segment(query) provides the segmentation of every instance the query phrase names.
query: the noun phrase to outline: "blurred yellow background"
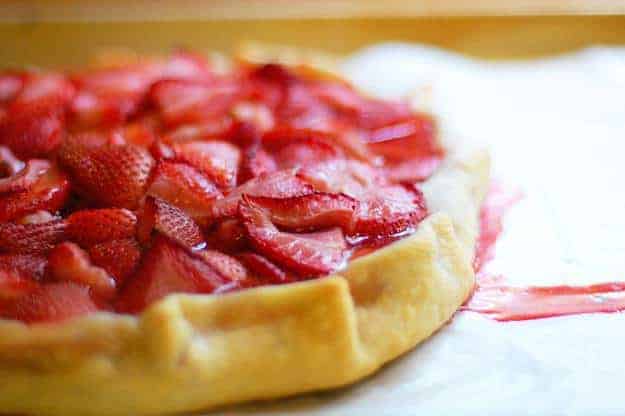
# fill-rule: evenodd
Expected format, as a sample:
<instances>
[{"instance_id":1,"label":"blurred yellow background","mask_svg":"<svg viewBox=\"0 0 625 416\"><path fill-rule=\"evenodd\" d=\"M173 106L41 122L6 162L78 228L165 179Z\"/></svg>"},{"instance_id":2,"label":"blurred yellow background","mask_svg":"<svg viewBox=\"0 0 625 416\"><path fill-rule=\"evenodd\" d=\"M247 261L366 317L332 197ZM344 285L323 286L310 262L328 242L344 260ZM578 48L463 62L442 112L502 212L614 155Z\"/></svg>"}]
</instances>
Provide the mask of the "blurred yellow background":
<instances>
[{"instance_id":1,"label":"blurred yellow background","mask_svg":"<svg viewBox=\"0 0 625 416\"><path fill-rule=\"evenodd\" d=\"M625 16L568 16L450 17L366 18L341 19L337 18L246 20L184 20L129 22L46 22L0 23L0 61L4 67L27 64L53 66L75 65L83 62L96 51L113 47L126 47L141 53L161 53L173 47L182 46L200 50L228 51L240 40L253 40L318 49L340 54L348 53L370 44L387 41L401 41L429 44L478 57L493 59L516 59L557 54L594 45L625 45Z\"/></svg>"}]
</instances>

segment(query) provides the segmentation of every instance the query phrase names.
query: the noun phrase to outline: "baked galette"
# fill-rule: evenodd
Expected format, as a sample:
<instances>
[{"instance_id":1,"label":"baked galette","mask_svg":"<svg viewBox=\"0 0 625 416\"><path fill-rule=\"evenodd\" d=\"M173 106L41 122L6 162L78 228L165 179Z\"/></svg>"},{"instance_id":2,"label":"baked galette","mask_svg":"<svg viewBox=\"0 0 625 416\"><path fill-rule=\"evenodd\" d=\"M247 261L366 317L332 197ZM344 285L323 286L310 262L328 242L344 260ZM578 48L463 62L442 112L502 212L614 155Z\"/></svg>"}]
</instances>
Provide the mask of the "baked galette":
<instances>
[{"instance_id":1,"label":"baked galette","mask_svg":"<svg viewBox=\"0 0 625 416\"><path fill-rule=\"evenodd\" d=\"M240 401L272 398L348 384L362 378L426 338L451 318L473 288L472 260L477 229L477 214L488 176L488 160L484 152L468 150L441 135L432 116L413 111L408 103L383 101L363 95L339 77L306 64L258 62L243 55L229 62L208 60L185 51L164 59L123 60L76 72L4 71L0 80L0 411L56 415L113 415L158 414L203 409Z\"/></svg>"}]
</instances>

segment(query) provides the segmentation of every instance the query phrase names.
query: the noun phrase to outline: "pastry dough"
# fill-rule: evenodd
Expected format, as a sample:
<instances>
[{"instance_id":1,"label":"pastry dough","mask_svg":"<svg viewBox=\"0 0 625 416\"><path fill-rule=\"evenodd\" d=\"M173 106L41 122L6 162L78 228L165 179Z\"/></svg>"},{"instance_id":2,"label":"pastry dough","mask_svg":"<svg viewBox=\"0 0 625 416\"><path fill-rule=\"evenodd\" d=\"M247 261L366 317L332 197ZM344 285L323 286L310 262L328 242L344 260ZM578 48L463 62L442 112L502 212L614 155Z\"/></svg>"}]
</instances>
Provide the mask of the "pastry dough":
<instances>
[{"instance_id":1,"label":"pastry dough","mask_svg":"<svg viewBox=\"0 0 625 416\"><path fill-rule=\"evenodd\" d=\"M431 215L421 222L413 235L353 261L338 274L313 280L285 285L260 287L221 295L174 295L154 304L137 317L102 312L56 324L27 325L14 321L0 320L0 407L1 411L52 415L105 415L158 414L206 409L230 403L279 397L345 385L371 374L387 362L408 351L446 323L471 292L474 282L471 264L478 227L478 212L488 179L488 157L483 150L454 150L458 143L447 143L449 155L446 161L423 186Z\"/></svg>"}]
</instances>

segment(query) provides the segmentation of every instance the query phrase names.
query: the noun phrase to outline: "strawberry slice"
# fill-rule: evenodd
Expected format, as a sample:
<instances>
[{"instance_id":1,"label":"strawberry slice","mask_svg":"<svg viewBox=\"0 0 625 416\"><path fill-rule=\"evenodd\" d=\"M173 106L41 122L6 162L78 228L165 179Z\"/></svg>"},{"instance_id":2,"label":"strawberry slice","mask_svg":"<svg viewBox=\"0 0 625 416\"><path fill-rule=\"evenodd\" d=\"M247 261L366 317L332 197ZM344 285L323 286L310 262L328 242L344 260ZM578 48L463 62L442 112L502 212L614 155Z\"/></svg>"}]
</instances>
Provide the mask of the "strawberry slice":
<instances>
[{"instance_id":1,"label":"strawberry slice","mask_svg":"<svg viewBox=\"0 0 625 416\"><path fill-rule=\"evenodd\" d=\"M136 232L137 219L134 213L126 209L114 208L83 210L75 212L68 216L66 220L67 224L66 234L67 238L86 248L98 243L117 239L121 239L133 237Z\"/></svg>"},{"instance_id":2,"label":"strawberry slice","mask_svg":"<svg viewBox=\"0 0 625 416\"><path fill-rule=\"evenodd\" d=\"M406 103L399 103L387 102L362 96L354 89L349 86L336 83L330 83L324 82L311 86L311 91L314 96L322 100L329 105L343 117L365 129L373 129L393 123L397 122L411 116L412 112L410 106Z\"/></svg>"},{"instance_id":3,"label":"strawberry slice","mask_svg":"<svg viewBox=\"0 0 625 416\"><path fill-rule=\"evenodd\" d=\"M10 270L0 269L0 311L1 309L1 304L9 300L15 299L28 294L34 291L39 287L38 283L30 279L24 277L14 270Z\"/></svg>"},{"instance_id":4,"label":"strawberry slice","mask_svg":"<svg viewBox=\"0 0 625 416\"><path fill-rule=\"evenodd\" d=\"M12 254L0 254L0 270L15 273L22 278L39 281L43 278L47 262L46 256L26 254Z\"/></svg>"},{"instance_id":5,"label":"strawberry slice","mask_svg":"<svg viewBox=\"0 0 625 416\"><path fill-rule=\"evenodd\" d=\"M120 125L138 111L142 99L142 95L138 93L133 94L117 95L96 94L88 90L81 90L73 99L70 105L71 120L77 125L83 128Z\"/></svg>"},{"instance_id":6,"label":"strawberry slice","mask_svg":"<svg viewBox=\"0 0 625 416\"><path fill-rule=\"evenodd\" d=\"M256 253L250 252L246 252L238 255L237 257L254 276L259 279L262 284L278 284L287 283L293 280L281 269L265 257Z\"/></svg>"},{"instance_id":7,"label":"strawberry slice","mask_svg":"<svg viewBox=\"0 0 625 416\"><path fill-rule=\"evenodd\" d=\"M247 271L244 265L234 257L228 255L215 250L202 250L197 253L198 256L215 270L222 276L234 281L244 281L247 277Z\"/></svg>"},{"instance_id":8,"label":"strawberry slice","mask_svg":"<svg viewBox=\"0 0 625 416\"><path fill-rule=\"evenodd\" d=\"M70 282L43 284L33 291L16 299L0 308L0 314L3 318L20 320L27 323L48 322L57 322L84 315L98 311L98 307L91 297L88 287Z\"/></svg>"},{"instance_id":9,"label":"strawberry slice","mask_svg":"<svg viewBox=\"0 0 625 416\"><path fill-rule=\"evenodd\" d=\"M133 65L135 66L105 68L81 74L74 75L73 80L79 86L80 90L71 103L71 109L74 121L84 127L111 125L122 123L138 111L150 84L155 77L148 65Z\"/></svg>"},{"instance_id":10,"label":"strawberry slice","mask_svg":"<svg viewBox=\"0 0 625 416\"><path fill-rule=\"evenodd\" d=\"M207 236L207 246L211 248L227 252L235 252L243 250L247 247L247 237L245 229L238 219L225 219L225 220L218 222L212 231Z\"/></svg>"},{"instance_id":11,"label":"strawberry slice","mask_svg":"<svg viewBox=\"0 0 625 416\"><path fill-rule=\"evenodd\" d=\"M270 174L263 174L250 180L242 185L236 188L225 197L214 201L206 215L198 221L202 224L209 224L217 220L236 216L238 204L243 194L254 196L262 196L278 198L306 195L312 193L313 191L311 186L295 175L295 170L290 169L278 171Z\"/></svg>"},{"instance_id":12,"label":"strawberry slice","mask_svg":"<svg viewBox=\"0 0 625 416\"><path fill-rule=\"evenodd\" d=\"M154 129L145 122L136 122L125 125L123 128L114 129L110 134L109 141L113 143L117 142L119 144L129 144L142 147L149 148L156 140Z\"/></svg>"},{"instance_id":13,"label":"strawberry slice","mask_svg":"<svg viewBox=\"0 0 625 416\"><path fill-rule=\"evenodd\" d=\"M18 173L24 168L25 164L14 155L8 147L4 146L0 146L0 176L12 176Z\"/></svg>"},{"instance_id":14,"label":"strawberry slice","mask_svg":"<svg viewBox=\"0 0 625 416\"><path fill-rule=\"evenodd\" d=\"M27 162L24 168L12 176L0 179L0 194L23 191L33 186L39 179L39 178L51 168L51 163L46 160L32 159Z\"/></svg>"},{"instance_id":15,"label":"strawberry slice","mask_svg":"<svg viewBox=\"0 0 625 416\"><path fill-rule=\"evenodd\" d=\"M56 220L61 218L60 216L51 214L50 211L40 210L27 215L26 215L18 220L17 223L22 224L38 224Z\"/></svg>"},{"instance_id":16,"label":"strawberry slice","mask_svg":"<svg viewBox=\"0 0 625 416\"><path fill-rule=\"evenodd\" d=\"M26 190L21 192L15 192L4 195L0 195L0 222L8 221L16 219L40 210L44 210L54 212L62 208L69 197L70 185L68 177L55 166L51 165L45 172L41 173L39 168L43 167L45 163L36 163L37 171L39 175L39 179Z\"/></svg>"},{"instance_id":17,"label":"strawberry slice","mask_svg":"<svg viewBox=\"0 0 625 416\"><path fill-rule=\"evenodd\" d=\"M340 228L333 229L329 231L319 233L299 234L288 233L279 231L271 221L267 212L251 204L244 198L239 205L239 213L244 223L250 239L256 250L270 259L302 276L324 275L336 270L344 265L348 252L346 243Z\"/></svg>"},{"instance_id":18,"label":"strawberry slice","mask_svg":"<svg viewBox=\"0 0 625 416\"><path fill-rule=\"evenodd\" d=\"M149 148L151 154L157 162L158 162L164 159L174 159L175 154L172 148L167 144L160 140L155 140Z\"/></svg>"},{"instance_id":19,"label":"strawberry slice","mask_svg":"<svg viewBox=\"0 0 625 416\"><path fill-rule=\"evenodd\" d=\"M49 253L47 270L52 279L61 282L72 282L82 284L89 287L94 295L102 299L110 299L115 295L116 289L116 284L114 279L103 269L92 264L87 253L74 243L69 242L65 242L58 245Z\"/></svg>"},{"instance_id":20,"label":"strawberry slice","mask_svg":"<svg viewBox=\"0 0 625 416\"><path fill-rule=\"evenodd\" d=\"M308 129L296 129L282 126L265 134L262 139L264 145L273 152L278 166L284 169L299 166L305 166L315 164L342 156L340 149L333 145L334 140L332 136L328 134Z\"/></svg>"},{"instance_id":21,"label":"strawberry slice","mask_svg":"<svg viewBox=\"0 0 625 416\"><path fill-rule=\"evenodd\" d=\"M328 144L321 142L312 141L310 142L295 142L288 144L275 153L274 157L279 168L284 169L305 166L315 165L324 161L335 159L341 155L337 148Z\"/></svg>"},{"instance_id":22,"label":"strawberry slice","mask_svg":"<svg viewBox=\"0 0 625 416\"><path fill-rule=\"evenodd\" d=\"M229 282L215 270L198 256L191 253L162 236L157 236L148 252L144 255L143 259L135 275L124 287L117 301L117 310L121 312L132 313L140 312L148 305L172 293L212 293Z\"/></svg>"},{"instance_id":23,"label":"strawberry slice","mask_svg":"<svg viewBox=\"0 0 625 416\"><path fill-rule=\"evenodd\" d=\"M302 168L298 175L308 182L312 184L315 189L320 191L332 193L342 193L355 198L361 198L371 187L378 187L385 184L385 180L377 170L366 164L352 160L336 159L321 163L315 166L311 166Z\"/></svg>"},{"instance_id":24,"label":"strawberry slice","mask_svg":"<svg viewBox=\"0 0 625 416\"><path fill-rule=\"evenodd\" d=\"M44 98L39 100L22 104L15 102L10 106L7 114L0 124L0 143L10 148L18 157L27 158L45 156L54 150L59 146L64 128L64 111L63 107L56 98Z\"/></svg>"},{"instance_id":25,"label":"strawberry slice","mask_svg":"<svg viewBox=\"0 0 625 416\"><path fill-rule=\"evenodd\" d=\"M231 134L233 127L233 120L229 117L223 117L221 118L213 118L190 124L183 124L168 132L166 137L168 142L175 143L182 143L195 141L208 140L219 138L225 138Z\"/></svg>"},{"instance_id":26,"label":"strawberry slice","mask_svg":"<svg viewBox=\"0 0 625 416\"><path fill-rule=\"evenodd\" d=\"M4 223L0 224L0 250L16 253L40 253L45 252L51 249L60 241L64 240L66 224L63 220L54 220L44 223L28 224Z\"/></svg>"},{"instance_id":27,"label":"strawberry slice","mask_svg":"<svg viewBox=\"0 0 625 416\"><path fill-rule=\"evenodd\" d=\"M98 204L132 209L136 207L144 194L154 162L149 152L141 147L130 145L105 145L93 148L68 143L60 148L59 159L69 172L79 191L87 197Z\"/></svg>"},{"instance_id":28,"label":"strawberry slice","mask_svg":"<svg viewBox=\"0 0 625 416\"><path fill-rule=\"evenodd\" d=\"M63 106L71 99L75 92L73 85L63 76L56 74L49 73L47 74L37 74L26 77L26 82L13 103L13 105L21 106L26 104L30 104L41 101L52 100L56 100L57 104Z\"/></svg>"},{"instance_id":29,"label":"strawberry slice","mask_svg":"<svg viewBox=\"0 0 625 416\"><path fill-rule=\"evenodd\" d=\"M279 226L295 231L311 230L338 226L348 233L353 229L354 214L358 207L358 201L344 194L334 194L318 192L307 195L294 197L278 198L246 196L247 202L268 212L271 222Z\"/></svg>"},{"instance_id":30,"label":"strawberry slice","mask_svg":"<svg viewBox=\"0 0 625 416\"><path fill-rule=\"evenodd\" d=\"M214 140L208 141L174 144L172 147L176 155L176 160L186 163L194 167L204 174L221 188L229 189L235 185L240 158L240 152L237 147L229 143L221 141Z\"/></svg>"},{"instance_id":31,"label":"strawberry slice","mask_svg":"<svg viewBox=\"0 0 625 416\"><path fill-rule=\"evenodd\" d=\"M157 65L159 78L164 79L201 80L208 81L213 79L214 75L206 59L203 55L184 50L177 51L166 61Z\"/></svg>"},{"instance_id":32,"label":"strawberry slice","mask_svg":"<svg viewBox=\"0 0 625 416\"><path fill-rule=\"evenodd\" d=\"M425 200L421 192L416 188L411 189L401 186L387 186L369 190L369 194L365 198L360 200L359 206L356 212L356 222L353 234L375 239L393 237L410 231L427 216L427 209L425 205Z\"/></svg>"},{"instance_id":33,"label":"strawberry slice","mask_svg":"<svg viewBox=\"0 0 625 416\"><path fill-rule=\"evenodd\" d=\"M271 130L274 126L275 123L273 114L271 110L267 105L257 102L245 101L237 103L233 108L232 113L234 119L242 123L251 124L260 132L265 132Z\"/></svg>"},{"instance_id":34,"label":"strawberry slice","mask_svg":"<svg viewBox=\"0 0 625 416\"><path fill-rule=\"evenodd\" d=\"M120 287L133 273L137 267L141 258L141 253L139 245L134 238L127 238L125 239L113 240L100 243L93 246L88 250L89 255L93 264L105 270L115 281L117 287Z\"/></svg>"},{"instance_id":35,"label":"strawberry slice","mask_svg":"<svg viewBox=\"0 0 625 416\"><path fill-rule=\"evenodd\" d=\"M245 149L243 153L238 179L239 183L243 183L255 177L265 174L269 174L278 170L276 162L272 155L271 155L259 146L252 145Z\"/></svg>"},{"instance_id":36,"label":"strawberry slice","mask_svg":"<svg viewBox=\"0 0 625 416\"><path fill-rule=\"evenodd\" d=\"M384 157L387 162L397 162L412 159L418 157L427 157L433 155L440 155L441 151L436 141L436 129L434 123L430 118L414 116L413 118L399 123L386 126L372 131L368 137L369 147L375 153Z\"/></svg>"},{"instance_id":37,"label":"strawberry slice","mask_svg":"<svg viewBox=\"0 0 625 416\"><path fill-rule=\"evenodd\" d=\"M152 181L147 191L148 195L162 199L186 212L191 217L196 218L203 215L208 210L215 199L221 196L221 193L214 184L196 169L187 164L165 161L161 161L157 166L154 173Z\"/></svg>"},{"instance_id":38,"label":"strawberry slice","mask_svg":"<svg viewBox=\"0 0 625 416\"><path fill-rule=\"evenodd\" d=\"M27 75L22 73L8 71L0 73L0 104L6 103L10 101L16 97L22 88Z\"/></svg>"},{"instance_id":39,"label":"strawberry slice","mask_svg":"<svg viewBox=\"0 0 625 416\"><path fill-rule=\"evenodd\" d=\"M152 100L160 111L165 122L169 125L177 125L188 123L200 122L207 119L223 117L233 105L241 88L235 83L230 81L194 82L179 80L162 80L153 85L150 94Z\"/></svg>"},{"instance_id":40,"label":"strawberry slice","mask_svg":"<svg viewBox=\"0 0 625 416\"><path fill-rule=\"evenodd\" d=\"M443 157L442 153L429 156L414 158L384 167L384 172L390 181L397 183L411 183L423 181L431 176L441 164Z\"/></svg>"},{"instance_id":41,"label":"strawberry slice","mask_svg":"<svg viewBox=\"0 0 625 416\"><path fill-rule=\"evenodd\" d=\"M199 226L182 210L158 198L147 197L139 218L137 237L142 244L147 245L151 239L152 231L155 230L184 247L195 250L203 248L206 244Z\"/></svg>"}]
</instances>

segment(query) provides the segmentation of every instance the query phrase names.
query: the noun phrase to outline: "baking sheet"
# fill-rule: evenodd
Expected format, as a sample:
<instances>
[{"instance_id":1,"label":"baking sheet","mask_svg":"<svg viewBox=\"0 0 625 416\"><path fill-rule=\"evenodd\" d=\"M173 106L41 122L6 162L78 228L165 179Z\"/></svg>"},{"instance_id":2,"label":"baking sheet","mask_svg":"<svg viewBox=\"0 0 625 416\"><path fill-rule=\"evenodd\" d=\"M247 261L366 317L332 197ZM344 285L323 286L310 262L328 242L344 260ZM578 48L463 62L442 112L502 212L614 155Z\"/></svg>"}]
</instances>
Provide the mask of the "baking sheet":
<instances>
[{"instance_id":1,"label":"baking sheet","mask_svg":"<svg viewBox=\"0 0 625 416\"><path fill-rule=\"evenodd\" d=\"M400 44L384 44L363 51L344 62L345 73L366 90L387 97L401 97L414 90L419 104L434 111L450 131L489 146L494 162L493 175L511 188L520 188L525 196L508 214L490 271L503 273L511 284L581 284L605 281L625 281L625 83L625 49L596 48L548 60L510 63L478 62L436 50ZM341 390L268 403L228 408L223 414L356 415L447 415L455 413L463 415L625 415L623 379L625 372L625 314L602 314L573 316L525 322L498 323L471 312L462 312L435 336L365 381Z\"/></svg>"}]
</instances>

